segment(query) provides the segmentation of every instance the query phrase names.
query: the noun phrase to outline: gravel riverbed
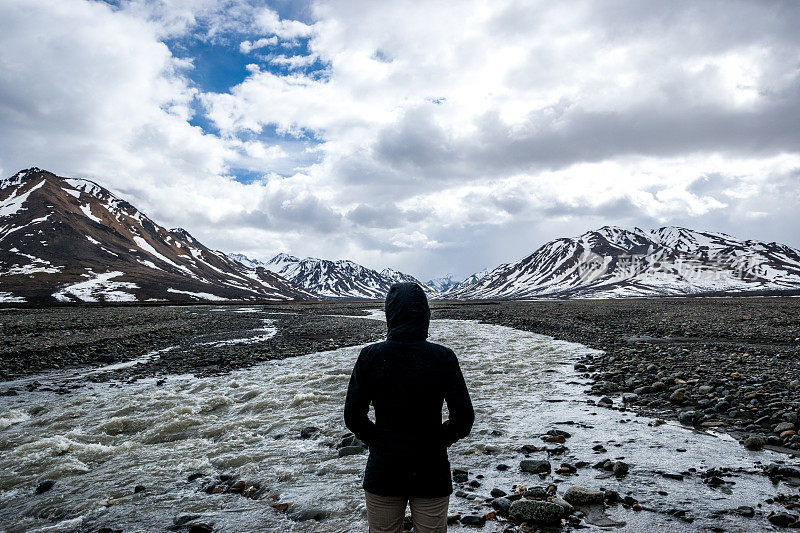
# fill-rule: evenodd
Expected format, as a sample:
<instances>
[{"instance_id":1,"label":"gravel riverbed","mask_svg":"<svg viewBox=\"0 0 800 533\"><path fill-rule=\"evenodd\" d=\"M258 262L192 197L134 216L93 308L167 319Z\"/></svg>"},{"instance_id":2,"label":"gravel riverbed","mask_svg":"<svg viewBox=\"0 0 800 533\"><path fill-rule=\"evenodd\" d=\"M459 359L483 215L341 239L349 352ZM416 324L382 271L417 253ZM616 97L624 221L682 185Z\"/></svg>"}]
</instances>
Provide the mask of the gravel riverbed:
<instances>
[{"instance_id":1,"label":"gravel riverbed","mask_svg":"<svg viewBox=\"0 0 800 533\"><path fill-rule=\"evenodd\" d=\"M366 317L380 309L379 302L323 302L268 305L9 309L0 311L3 344L0 353L0 461L8 474L1 486L0 520L9 532L54 527L66 530L129 531L144 523L186 531L234 531L243 523L266 530L361 531L365 527L358 485L366 451L344 433L340 410L348 373L360 345L383 338L386 324ZM509 302L433 302L432 339L455 347L474 394L478 415L473 434L450 450L456 490L451 501L451 529L533 532L541 525L631 531L660 527L670 531L758 531L800 527L800 466L798 453L800 299L792 298L742 298Z\"/></svg>"},{"instance_id":2,"label":"gravel riverbed","mask_svg":"<svg viewBox=\"0 0 800 533\"><path fill-rule=\"evenodd\" d=\"M767 297L763 298L688 298L458 303L437 305L435 316L441 318L472 319L539 333L579 343L603 351L601 355L585 357L576 367L594 380L589 392L606 396L605 406L623 405L648 415L677 420L686 425L731 433L755 449L766 446L793 454L800 452L800 437L797 432L800 415L800 299L791 297Z\"/></svg>"},{"instance_id":3,"label":"gravel riverbed","mask_svg":"<svg viewBox=\"0 0 800 533\"><path fill-rule=\"evenodd\" d=\"M126 380L186 373L202 376L222 373L267 361L302 355L380 340L385 333L385 325L352 317L366 314L364 310L371 304L362 303L320 302L241 306L202 305L182 306L73 307L0 310L0 382L53 371L100 369L84 376L89 381Z\"/></svg>"}]
</instances>

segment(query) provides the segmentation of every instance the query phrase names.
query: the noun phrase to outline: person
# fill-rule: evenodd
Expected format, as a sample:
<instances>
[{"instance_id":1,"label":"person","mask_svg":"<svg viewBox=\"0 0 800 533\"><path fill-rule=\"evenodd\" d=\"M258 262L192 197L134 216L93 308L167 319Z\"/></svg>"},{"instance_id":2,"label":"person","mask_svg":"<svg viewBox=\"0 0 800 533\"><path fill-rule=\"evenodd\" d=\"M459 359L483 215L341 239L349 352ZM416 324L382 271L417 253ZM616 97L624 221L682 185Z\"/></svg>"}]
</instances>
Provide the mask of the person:
<instances>
[{"instance_id":1,"label":"person","mask_svg":"<svg viewBox=\"0 0 800 533\"><path fill-rule=\"evenodd\" d=\"M353 369L348 388L344 412L345 425L370 448L363 482L370 533L394 533L402 531L406 506L410 504L414 531L418 533L445 532L449 497L453 490L447 447L470 433L474 420L473 406L457 358L452 349L426 341L430 319L430 310L425 293L417 283L399 283L391 287L384 302L388 333L385 341L369 345L361 350ZM442 408L446 401L450 418L442 423ZM374 408L374 423L368 416L370 402Z\"/></svg>"}]
</instances>

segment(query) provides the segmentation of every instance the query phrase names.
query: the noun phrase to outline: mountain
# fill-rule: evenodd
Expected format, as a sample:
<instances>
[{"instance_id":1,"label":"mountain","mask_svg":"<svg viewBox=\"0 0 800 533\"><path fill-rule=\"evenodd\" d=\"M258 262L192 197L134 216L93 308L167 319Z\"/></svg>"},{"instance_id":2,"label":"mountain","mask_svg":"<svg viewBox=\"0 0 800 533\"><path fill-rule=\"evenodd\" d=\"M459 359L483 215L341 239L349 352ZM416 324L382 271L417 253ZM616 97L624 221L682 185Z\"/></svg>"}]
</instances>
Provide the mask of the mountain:
<instances>
[{"instance_id":1,"label":"mountain","mask_svg":"<svg viewBox=\"0 0 800 533\"><path fill-rule=\"evenodd\" d=\"M456 284L451 288L450 292L453 292L461 290L477 282L485 277L489 272L488 268L475 273L474 273Z\"/></svg>"},{"instance_id":2,"label":"mountain","mask_svg":"<svg viewBox=\"0 0 800 533\"><path fill-rule=\"evenodd\" d=\"M242 254L233 254L229 256L245 265L259 266L278 274L300 287L318 297L325 298L384 299L390 287L395 283L406 282L418 283L431 296L438 296L437 292L410 275L388 268L378 272L348 260L334 261L309 257L303 260L283 252L266 261L250 258Z\"/></svg>"},{"instance_id":3,"label":"mountain","mask_svg":"<svg viewBox=\"0 0 800 533\"><path fill-rule=\"evenodd\" d=\"M304 299L312 296L269 270L262 268L248 268L219 251L209 249L181 228L167 230L157 224L129 203L92 181L59 177L45 170L30 168L0 181L0 302L91 302L269 300Z\"/></svg>"},{"instance_id":4,"label":"mountain","mask_svg":"<svg viewBox=\"0 0 800 533\"><path fill-rule=\"evenodd\" d=\"M459 280L455 280L452 273L449 273L444 276L437 278L429 280L426 284L440 293L447 293L452 289L459 284Z\"/></svg>"},{"instance_id":5,"label":"mountain","mask_svg":"<svg viewBox=\"0 0 800 533\"><path fill-rule=\"evenodd\" d=\"M485 269L471 275L464 279L459 281L454 278L453 274L449 273L442 277L432 279L427 282L427 285L442 294L444 294L462 289L476 282L484 277L489 271Z\"/></svg>"},{"instance_id":6,"label":"mountain","mask_svg":"<svg viewBox=\"0 0 800 533\"><path fill-rule=\"evenodd\" d=\"M560 238L547 243L525 258L515 263L500 265L477 282L448 293L448 298L522 298L541 297L560 298L583 297L588 298L681 295L728 292L753 292L800 289L800 251L779 243L737 239L723 233L705 232L670 226L648 231L606 226L574 238Z\"/></svg>"}]
</instances>

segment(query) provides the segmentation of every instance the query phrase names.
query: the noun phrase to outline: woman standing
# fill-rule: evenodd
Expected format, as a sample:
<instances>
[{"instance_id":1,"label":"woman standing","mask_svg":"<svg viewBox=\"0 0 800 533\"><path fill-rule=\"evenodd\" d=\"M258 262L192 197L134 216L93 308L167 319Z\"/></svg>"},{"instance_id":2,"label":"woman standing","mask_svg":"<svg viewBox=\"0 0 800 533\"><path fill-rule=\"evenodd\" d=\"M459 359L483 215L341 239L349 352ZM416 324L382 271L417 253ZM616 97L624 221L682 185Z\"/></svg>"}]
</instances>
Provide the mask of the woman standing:
<instances>
[{"instance_id":1,"label":"woman standing","mask_svg":"<svg viewBox=\"0 0 800 533\"><path fill-rule=\"evenodd\" d=\"M414 530L419 533L446 532L447 509L452 488L451 472L446 448L469 433L474 420L474 413L467 388L455 354L449 348L426 341L430 319L430 310L424 290L416 283L401 283L391 287L384 304L388 329L387 340L365 347L359 355L350 379L344 413L345 425L370 448L363 482L370 533L399 533L402 529L406 506L410 504ZM450 419L442 423L442 408L446 401ZM374 406L375 422L367 416L370 403Z\"/></svg>"}]
</instances>

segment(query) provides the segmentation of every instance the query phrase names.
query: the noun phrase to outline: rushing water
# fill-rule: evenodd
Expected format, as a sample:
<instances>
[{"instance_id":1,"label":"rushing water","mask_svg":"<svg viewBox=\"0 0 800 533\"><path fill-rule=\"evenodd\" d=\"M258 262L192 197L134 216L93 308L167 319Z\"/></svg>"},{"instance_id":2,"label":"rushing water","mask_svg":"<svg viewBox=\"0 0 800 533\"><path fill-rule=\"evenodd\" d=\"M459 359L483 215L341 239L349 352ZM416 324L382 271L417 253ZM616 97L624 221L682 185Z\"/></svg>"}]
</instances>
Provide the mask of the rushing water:
<instances>
[{"instance_id":1,"label":"rushing water","mask_svg":"<svg viewBox=\"0 0 800 533\"><path fill-rule=\"evenodd\" d=\"M91 384L63 396L43 390L0 399L0 530L77 530L105 526L131 531L164 530L184 515L196 515L219 531L366 531L360 479L366 455L339 458L335 446L346 432L341 413L347 382L359 348L354 347L272 362L217 377L172 376L160 387L154 381ZM569 485L612 488L633 496L650 509L691 508L698 519L690 525L660 513L609 507L608 515L627 524L619 530L639 531L663 525L663 530L693 530L715 525L730 530L760 530L768 525L763 518L745 519L729 512L709 519L712 512L756 504L780 491L763 476L746 473L779 456L770 452L748 452L728 437L692 431L670 423L655 428L629 413L587 405L583 382L572 369L573 360L592 351L586 347L504 327L465 321L442 320L431 323L431 339L451 346L458 354L476 409L476 423L471 436L450 448L451 465L484 476L472 492L485 497L493 486L510 492L511 484L545 485L553 480L518 472L521 444L543 444L538 436L552 428L566 429L574 435L567 442L569 453L551 462L623 458L632 465L629 477L619 480L587 467L563 481L561 492ZM237 494L207 494L200 489L218 474L232 474L267 487L274 496L253 500ZM658 473L715 467L730 466L745 469L730 480L737 483L713 489L692 475L681 481L662 478ZM271 507L274 502L292 502L294 509L320 509L331 513L326 520L297 521ZM450 513L486 513L490 508L453 495ZM298 434L305 425L322 429L317 437L304 440ZM39 481L56 479L53 489L34 496ZM209 477L188 482L188 475L202 472ZM485 531L502 530L502 524L488 522ZM597 454L591 448L600 442L609 452ZM512 466L506 473L495 469L500 462ZM255 330L254 339L270 334L270 330ZM134 495L137 484L147 489Z\"/></svg>"}]
</instances>

